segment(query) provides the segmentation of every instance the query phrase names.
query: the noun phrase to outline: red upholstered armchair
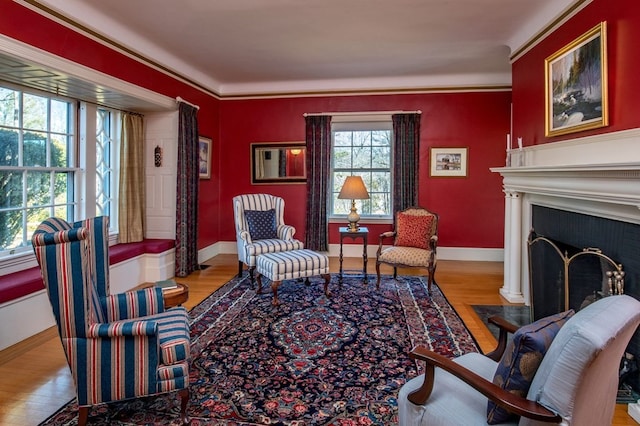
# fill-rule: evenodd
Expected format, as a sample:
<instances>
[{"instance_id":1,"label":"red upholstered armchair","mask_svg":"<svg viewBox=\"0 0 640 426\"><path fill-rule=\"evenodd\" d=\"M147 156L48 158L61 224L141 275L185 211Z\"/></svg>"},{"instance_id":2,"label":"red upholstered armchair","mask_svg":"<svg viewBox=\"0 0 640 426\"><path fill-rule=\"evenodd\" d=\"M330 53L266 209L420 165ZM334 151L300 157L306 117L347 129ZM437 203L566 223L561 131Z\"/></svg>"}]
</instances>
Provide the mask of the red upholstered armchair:
<instances>
[{"instance_id":1,"label":"red upholstered armchair","mask_svg":"<svg viewBox=\"0 0 640 426\"><path fill-rule=\"evenodd\" d=\"M393 266L394 274L394 279L397 278L397 267L415 267L428 269L428 289L431 290L431 285L434 280L437 259L436 255L437 243L438 215L421 207L410 207L396 214L395 231L386 232L381 234L376 258L377 288L379 288L380 280L380 264L387 264ZM393 245L383 249L383 244L393 238Z\"/></svg>"}]
</instances>

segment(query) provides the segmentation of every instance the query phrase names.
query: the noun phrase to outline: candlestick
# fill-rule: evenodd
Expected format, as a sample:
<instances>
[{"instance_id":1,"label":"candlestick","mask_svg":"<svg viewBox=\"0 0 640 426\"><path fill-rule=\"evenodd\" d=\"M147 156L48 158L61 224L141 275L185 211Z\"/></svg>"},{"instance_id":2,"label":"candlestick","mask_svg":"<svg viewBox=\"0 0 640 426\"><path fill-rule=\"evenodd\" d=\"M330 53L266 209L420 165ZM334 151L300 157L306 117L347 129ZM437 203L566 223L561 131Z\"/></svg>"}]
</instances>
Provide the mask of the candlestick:
<instances>
[{"instance_id":1,"label":"candlestick","mask_svg":"<svg viewBox=\"0 0 640 426\"><path fill-rule=\"evenodd\" d=\"M506 149L507 151L511 150L511 143L510 134L507 134L506 139Z\"/></svg>"},{"instance_id":2,"label":"candlestick","mask_svg":"<svg viewBox=\"0 0 640 426\"><path fill-rule=\"evenodd\" d=\"M522 139L520 136L517 140L518 144L518 149L521 150L522 150Z\"/></svg>"}]
</instances>

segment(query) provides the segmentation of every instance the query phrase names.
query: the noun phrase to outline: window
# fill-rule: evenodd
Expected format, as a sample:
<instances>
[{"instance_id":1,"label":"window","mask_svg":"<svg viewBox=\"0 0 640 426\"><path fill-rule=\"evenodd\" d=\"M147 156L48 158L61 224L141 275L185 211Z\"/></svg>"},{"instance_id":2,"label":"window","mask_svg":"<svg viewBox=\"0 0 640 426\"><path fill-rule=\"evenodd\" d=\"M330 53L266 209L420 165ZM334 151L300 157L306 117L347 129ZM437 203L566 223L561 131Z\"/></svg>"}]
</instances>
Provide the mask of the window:
<instances>
[{"instance_id":1,"label":"window","mask_svg":"<svg viewBox=\"0 0 640 426\"><path fill-rule=\"evenodd\" d=\"M0 87L0 253L9 254L30 250L30 238L37 225L49 216L57 216L70 220L74 219L75 199L74 194L76 170L74 162L76 141L75 132L75 107L73 101L6 87Z\"/></svg>"},{"instance_id":2,"label":"window","mask_svg":"<svg viewBox=\"0 0 640 426\"><path fill-rule=\"evenodd\" d=\"M97 125L96 126L96 215L101 215L110 216L110 227L113 227L117 222L115 215L117 211L117 174L115 168L118 163L119 131L118 127L119 120L116 119L118 112L104 108L98 108L96 114Z\"/></svg>"},{"instance_id":3,"label":"window","mask_svg":"<svg viewBox=\"0 0 640 426\"><path fill-rule=\"evenodd\" d=\"M361 176L370 195L370 200L356 200L356 206L361 217L378 218L390 218L392 214L392 125L391 118L387 117L382 121L380 116L374 121L355 121L353 117L335 117L332 123L332 181L331 212L332 216L345 216L349 213L351 206L351 200L341 200L337 198L341 188L347 176L352 175L357 175ZM349 118L354 121L343 121L339 119Z\"/></svg>"},{"instance_id":4,"label":"window","mask_svg":"<svg viewBox=\"0 0 640 426\"><path fill-rule=\"evenodd\" d=\"M119 111L84 103L78 108L76 100L57 97L32 90L3 84L0 88L0 258L16 254L31 254L31 237L36 227L47 217L56 216L71 222L87 217L106 215L110 217L110 233L117 233L120 115Z\"/></svg>"}]
</instances>

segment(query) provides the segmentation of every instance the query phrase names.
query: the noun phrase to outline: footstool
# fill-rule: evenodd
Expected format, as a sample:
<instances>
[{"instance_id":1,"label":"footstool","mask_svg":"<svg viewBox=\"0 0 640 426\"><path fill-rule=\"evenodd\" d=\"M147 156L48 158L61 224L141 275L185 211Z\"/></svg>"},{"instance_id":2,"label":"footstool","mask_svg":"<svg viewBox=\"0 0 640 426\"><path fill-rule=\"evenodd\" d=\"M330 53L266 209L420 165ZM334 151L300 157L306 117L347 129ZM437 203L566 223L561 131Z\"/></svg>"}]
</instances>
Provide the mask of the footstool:
<instances>
[{"instance_id":1,"label":"footstool","mask_svg":"<svg viewBox=\"0 0 640 426\"><path fill-rule=\"evenodd\" d=\"M306 278L316 275L320 275L325 279L324 288L324 292L327 297L331 297L328 287L331 278L329 272L329 261L326 255L307 249L289 251L263 254L258 256L256 260L256 265L258 289L257 292L261 294L262 286L262 275L271 280L271 286L273 294L272 306L278 305L279 301L277 295L278 288L282 280L300 278Z\"/></svg>"}]
</instances>

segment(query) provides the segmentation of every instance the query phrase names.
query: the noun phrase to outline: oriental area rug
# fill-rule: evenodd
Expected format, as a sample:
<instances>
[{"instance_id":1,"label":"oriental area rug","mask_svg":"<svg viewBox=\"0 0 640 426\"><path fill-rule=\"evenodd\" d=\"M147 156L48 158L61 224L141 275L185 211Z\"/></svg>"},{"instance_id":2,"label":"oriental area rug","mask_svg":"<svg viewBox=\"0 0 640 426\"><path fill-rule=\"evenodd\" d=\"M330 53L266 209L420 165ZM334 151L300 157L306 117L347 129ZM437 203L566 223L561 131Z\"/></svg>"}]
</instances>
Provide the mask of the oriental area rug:
<instances>
[{"instance_id":1,"label":"oriental area rug","mask_svg":"<svg viewBox=\"0 0 640 426\"><path fill-rule=\"evenodd\" d=\"M449 357L478 351L477 345L460 318L434 283L429 295L425 278L417 276L383 277L379 291L372 283L364 285L362 275L346 275L341 287L336 276L332 274L330 299L325 296L321 278L311 278L310 286L299 280L283 281L279 288L280 306L272 306L271 288L258 295L247 277L233 279L190 311L192 344L190 378L191 397L188 410L192 425L221 425L238 426L261 425L391 425L397 423L397 393L402 384L420 373L423 367L407 356L413 346L422 345ZM104 425L179 424L179 400L175 393L91 407L89 424ZM78 406L72 401L42 424L49 425L76 424Z\"/></svg>"}]
</instances>

